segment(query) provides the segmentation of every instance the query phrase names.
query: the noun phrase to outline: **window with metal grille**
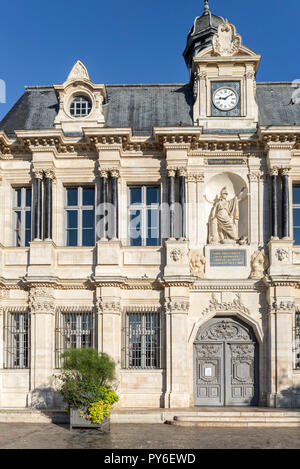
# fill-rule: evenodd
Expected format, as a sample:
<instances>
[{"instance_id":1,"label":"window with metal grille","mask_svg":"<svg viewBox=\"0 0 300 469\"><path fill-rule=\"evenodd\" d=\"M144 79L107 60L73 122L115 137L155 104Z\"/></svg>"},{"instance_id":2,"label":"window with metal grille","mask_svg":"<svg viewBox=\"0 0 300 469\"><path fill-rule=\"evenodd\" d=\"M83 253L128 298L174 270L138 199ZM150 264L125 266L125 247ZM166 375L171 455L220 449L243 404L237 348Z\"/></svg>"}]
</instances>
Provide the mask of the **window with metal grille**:
<instances>
[{"instance_id":1,"label":"window with metal grille","mask_svg":"<svg viewBox=\"0 0 300 469\"><path fill-rule=\"evenodd\" d=\"M65 242L66 246L95 246L95 191L94 187L68 187L65 191L65 213L66 217L65 228Z\"/></svg>"},{"instance_id":2,"label":"window with metal grille","mask_svg":"<svg viewBox=\"0 0 300 469\"><path fill-rule=\"evenodd\" d=\"M160 229L160 187L156 186L138 186L136 187L129 187L129 240L131 246L159 246L161 242Z\"/></svg>"},{"instance_id":3,"label":"window with metal grille","mask_svg":"<svg viewBox=\"0 0 300 469\"><path fill-rule=\"evenodd\" d=\"M67 350L71 348L90 348L94 347L94 316L92 312L62 312L58 311L56 318L56 368L61 367L61 355Z\"/></svg>"},{"instance_id":4,"label":"window with metal grille","mask_svg":"<svg viewBox=\"0 0 300 469\"><path fill-rule=\"evenodd\" d=\"M295 322L295 332L296 338L295 336L296 355L296 369L300 369L300 313L296 313Z\"/></svg>"},{"instance_id":5,"label":"window with metal grille","mask_svg":"<svg viewBox=\"0 0 300 469\"><path fill-rule=\"evenodd\" d=\"M25 312L7 312L4 321L4 329L5 333L4 340L5 348L4 352L5 364L5 368L12 369L24 369L29 368L29 314Z\"/></svg>"},{"instance_id":6,"label":"window with metal grille","mask_svg":"<svg viewBox=\"0 0 300 469\"><path fill-rule=\"evenodd\" d=\"M160 368L161 366L161 322L160 313L140 313L127 313L126 317L125 336L125 367L131 369L141 368L139 369Z\"/></svg>"},{"instance_id":7,"label":"window with metal grille","mask_svg":"<svg viewBox=\"0 0 300 469\"><path fill-rule=\"evenodd\" d=\"M32 193L31 188L27 187L23 187L14 189L13 213L14 221L13 219L14 233L14 246L19 247L29 246L29 242L31 241L31 205Z\"/></svg>"}]
</instances>

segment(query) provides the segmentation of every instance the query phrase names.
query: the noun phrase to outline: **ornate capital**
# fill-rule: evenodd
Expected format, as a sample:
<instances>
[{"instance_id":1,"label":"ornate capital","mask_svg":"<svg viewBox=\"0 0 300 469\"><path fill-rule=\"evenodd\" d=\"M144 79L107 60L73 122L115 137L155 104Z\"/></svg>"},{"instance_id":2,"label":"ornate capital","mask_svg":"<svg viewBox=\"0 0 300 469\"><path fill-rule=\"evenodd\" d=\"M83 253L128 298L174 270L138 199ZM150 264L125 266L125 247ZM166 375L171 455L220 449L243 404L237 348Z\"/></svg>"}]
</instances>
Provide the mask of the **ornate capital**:
<instances>
[{"instance_id":1,"label":"ornate capital","mask_svg":"<svg viewBox=\"0 0 300 469\"><path fill-rule=\"evenodd\" d=\"M174 177L176 176L176 172L177 168L173 167L169 167L168 169L167 167L167 173L168 177Z\"/></svg>"},{"instance_id":2,"label":"ornate capital","mask_svg":"<svg viewBox=\"0 0 300 469\"><path fill-rule=\"evenodd\" d=\"M120 173L118 169L117 168L113 168L109 170L111 177L115 177L118 178L120 177Z\"/></svg>"},{"instance_id":3,"label":"ornate capital","mask_svg":"<svg viewBox=\"0 0 300 469\"><path fill-rule=\"evenodd\" d=\"M104 169L100 169L99 172L99 174L101 178L106 178L107 180L108 176L108 170Z\"/></svg>"},{"instance_id":4,"label":"ornate capital","mask_svg":"<svg viewBox=\"0 0 300 469\"><path fill-rule=\"evenodd\" d=\"M176 297L171 299L167 299L165 302L165 312L168 314L188 314L189 308L189 302L186 298Z\"/></svg>"},{"instance_id":5,"label":"ornate capital","mask_svg":"<svg viewBox=\"0 0 300 469\"><path fill-rule=\"evenodd\" d=\"M182 167L181 167L179 168L178 169L178 175L181 176L185 177L187 176L187 172L186 168Z\"/></svg>"},{"instance_id":6,"label":"ornate capital","mask_svg":"<svg viewBox=\"0 0 300 469\"><path fill-rule=\"evenodd\" d=\"M269 172L270 176L278 176L279 174L279 168L275 166L271 168L270 167Z\"/></svg>"},{"instance_id":7,"label":"ornate capital","mask_svg":"<svg viewBox=\"0 0 300 469\"><path fill-rule=\"evenodd\" d=\"M36 179L40 179L42 180L44 175L44 171L42 169L34 168L32 170L33 177Z\"/></svg>"},{"instance_id":8,"label":"ornate capital","mask_svg":"<svg viewBox=\"0 0 300 469\"><path fill-rule=\"evenodd\" d=\"M29 295L29 307L32 314L54 314L55 310L53 290L52 288L40 287L31 287Z\"/></svg>"},{"instance_id":9,"label":"ornate capital","mask_svg":"<svg viewBox=\"0 0 300 469\"><path fill-rule=\"evenodd\" d=\"M102 313L103 314L115 314L120 315L121 313L121 306L120 301L119 299L105 298L102 298L98 299L97 304L98 312Z\"/></svg>"},{"instance_id":10,"label":"ornate capital","mask_svg":"<svg viewBox=\"0 0 300 469\"><path fill-rule=\"evenodd\" d=\"M286 168L281 168L280 171L281 176L288 176L291 169L291 167L284 167Z\"/></svg>"},{"instance_id":11,"label":"ornate capital","mask_svg":"<svg viewBox=\"0 0 300 469\"><path fill-rule=\"evenodd\" d=\"M45 178L51 179L54 180L55 178L55 174L54 169L50 168L48 169L46 169L42 172L44 172Z\"/></svg>"}]
</instances>

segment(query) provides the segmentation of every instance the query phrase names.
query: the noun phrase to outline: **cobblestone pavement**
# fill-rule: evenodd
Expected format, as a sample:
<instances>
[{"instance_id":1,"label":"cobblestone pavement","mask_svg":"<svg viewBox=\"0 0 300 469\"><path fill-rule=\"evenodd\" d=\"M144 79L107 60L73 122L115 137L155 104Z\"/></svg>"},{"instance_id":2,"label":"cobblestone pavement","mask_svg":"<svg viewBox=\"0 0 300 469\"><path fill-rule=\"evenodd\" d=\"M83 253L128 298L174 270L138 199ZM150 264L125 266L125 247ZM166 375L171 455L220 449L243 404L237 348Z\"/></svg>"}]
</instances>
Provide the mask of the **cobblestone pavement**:
<instances>
[{"instance_id":1,"label":"cobblestone pavement","mask_svg":"<svg viewBox=\"0 0 300 469\"><path fill-rule=\"evenodd\" d=\"M300 449L300 428L231 428L179 427L161 424L112 424L110 432L103 434L95 430L82 430L74 429L71 433L67 425L43 424L25 424L5 423L0 425L0 449L141 449L280 449Z\"/></svg>"}]
</instances>

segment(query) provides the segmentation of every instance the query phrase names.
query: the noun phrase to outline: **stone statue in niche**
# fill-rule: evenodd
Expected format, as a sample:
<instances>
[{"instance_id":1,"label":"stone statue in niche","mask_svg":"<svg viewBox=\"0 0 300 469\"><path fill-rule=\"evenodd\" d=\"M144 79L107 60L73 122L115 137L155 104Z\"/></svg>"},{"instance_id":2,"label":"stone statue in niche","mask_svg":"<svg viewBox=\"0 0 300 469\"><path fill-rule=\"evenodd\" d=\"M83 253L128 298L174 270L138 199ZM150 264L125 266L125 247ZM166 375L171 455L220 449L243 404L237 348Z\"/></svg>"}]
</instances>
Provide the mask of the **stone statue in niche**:
<instances>
[{"instance_id":1,"label":"stone statue in niche","mask_svg":"<svg viewBox=\"0 0 300 469\"><path fill-rule=\"evenodd\" d=\"M192 276L203 279L205 276L205 266L206 262L205 258L200 250L194 249L190 250L189 254L190 266L190 271Z\"/></svg>"},{"instance_id":2,"label":"stone statue in niche","mask_svg":"<svg viewBox=\"0 0 300 469\"><path fill-rule=\"evenodd\" d=\"M251 259L251 268L250 279L260 279L264 277L264 273L268 266L267 256L266 255L264 249L263 249L256 251L252 254Z\"/></svg>"},{"instance_id":3,"label":"stone statue in niche","mask_svg":"<svg viewBox=\"0 0 300 469\"><path fill-rule=\"evenodd\" d=\"M243 195L247 187L243 187L241 191L231 200L227 200L228 195L228 191L226 187L223 187L218 198L218 195L214 202L209 202L214 204L210 214L209 221L209 244L233 244L239 241L238 233L239 211L239 201L243 200L247 195Z\"/></svg>"}]
</instances>

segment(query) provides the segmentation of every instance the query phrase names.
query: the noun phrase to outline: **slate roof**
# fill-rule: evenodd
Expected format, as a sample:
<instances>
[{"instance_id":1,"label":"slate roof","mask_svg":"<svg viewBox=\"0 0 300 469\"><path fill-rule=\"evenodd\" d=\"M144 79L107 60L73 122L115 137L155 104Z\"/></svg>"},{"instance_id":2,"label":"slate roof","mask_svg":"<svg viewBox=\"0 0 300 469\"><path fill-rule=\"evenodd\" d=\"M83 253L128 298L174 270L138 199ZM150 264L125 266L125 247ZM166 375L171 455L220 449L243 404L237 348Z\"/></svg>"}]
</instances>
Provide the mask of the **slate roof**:
<instances>
[{"instance_id":1,"label":"slate roof","mask_svg":"<svg viewBox=\"0 0 300 469\"><path fill-rule=\"evenodd\" d=\"M161 85L106 85L108 100L104 105L105 127L131 127L135 135L152 134L152 126L193 126L192 113L193 100L191 87L187 84L165 84ZM54 120L58 110L58 101L54 87L28 87L25 92L0 123L0 130L4 130L9 135L13 134L15 130L25 130L50 129L54 128ZM300 125L300 104L291 104L293 89L290 83L257 83L257 96L259 107L259 125L267 126L272 125Z\"/></svg>"}]
</instances>

